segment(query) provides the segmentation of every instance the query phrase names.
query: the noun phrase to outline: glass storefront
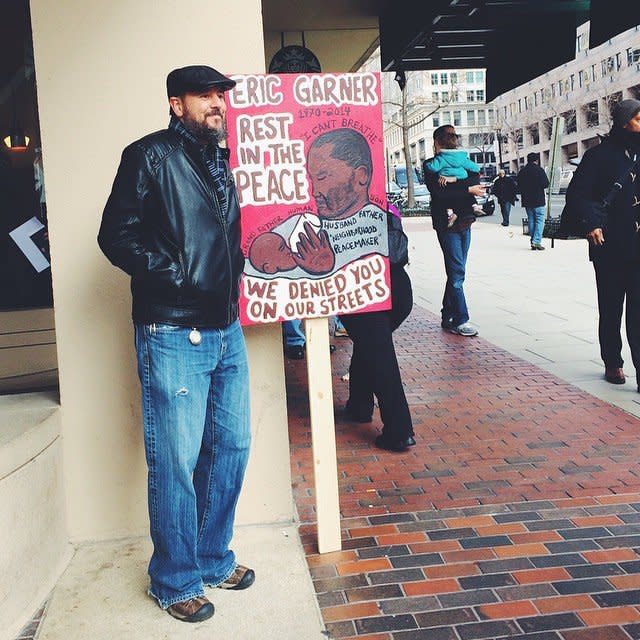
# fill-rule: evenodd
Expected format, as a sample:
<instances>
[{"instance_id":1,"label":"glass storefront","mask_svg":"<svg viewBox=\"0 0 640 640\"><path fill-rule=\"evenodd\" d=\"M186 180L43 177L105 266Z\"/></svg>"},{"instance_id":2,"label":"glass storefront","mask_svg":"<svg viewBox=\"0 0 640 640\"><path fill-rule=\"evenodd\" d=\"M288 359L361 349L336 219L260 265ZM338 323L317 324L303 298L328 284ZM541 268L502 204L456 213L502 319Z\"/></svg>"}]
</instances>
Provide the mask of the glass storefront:
<instances>
[{"instance_id":1,"label":"glass storefront","mask_svg":"<svg viewBox=\"0 0 640 640\"><path fill-rule=\"evenodd\" d=\"M51 274L47 232L46 201L42 161L29 7L28 0L4 0L0 5L0 311L47 307L52 307Z\"/></svg>"}]
</instances>

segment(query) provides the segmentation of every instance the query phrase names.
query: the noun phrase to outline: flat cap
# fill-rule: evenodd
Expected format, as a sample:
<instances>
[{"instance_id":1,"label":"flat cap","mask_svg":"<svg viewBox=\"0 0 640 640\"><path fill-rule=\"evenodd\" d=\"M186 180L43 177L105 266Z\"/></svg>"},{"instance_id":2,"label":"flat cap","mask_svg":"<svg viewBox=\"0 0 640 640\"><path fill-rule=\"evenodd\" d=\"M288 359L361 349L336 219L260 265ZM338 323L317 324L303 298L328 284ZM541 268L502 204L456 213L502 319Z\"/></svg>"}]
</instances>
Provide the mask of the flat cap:
<instances>
[{"instance_id":1,"label":"flat cap","mask_svg":"<svg viewBox=\"0 0 640 640\"><path fill-rule=\"evenodd\" d=\"M192 65L172 70L168 75L166 80L167 88L167 97L173 97L180 96L190 92L197 92L216 87L218 87L225 91L231 89L236 85L235 81L225 76L211 67L203 65Z\"/></svg>"},{"instance_id":2,"label":"flat cap","mask_svg":"<svg viewBox=\"0 0 640 640\"><path fill-rule=\"evenodd\" d=\"M615 104L612 110L613 123L616 128L623 128L640 110L640 101L635 99L626 99Z\"/></svg>"}]
</instances>

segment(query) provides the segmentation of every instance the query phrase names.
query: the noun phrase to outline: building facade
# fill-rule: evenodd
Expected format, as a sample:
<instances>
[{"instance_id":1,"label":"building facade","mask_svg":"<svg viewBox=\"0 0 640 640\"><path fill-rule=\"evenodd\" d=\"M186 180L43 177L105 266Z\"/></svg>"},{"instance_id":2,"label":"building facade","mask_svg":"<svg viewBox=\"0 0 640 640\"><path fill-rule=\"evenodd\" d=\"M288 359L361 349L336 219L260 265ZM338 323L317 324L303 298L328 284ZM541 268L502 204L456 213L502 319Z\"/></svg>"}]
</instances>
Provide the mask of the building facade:
<instances>
[{"instance_id":1,"label":"building facade","mask_svg":"<svg viewBox=\"0 0 640 640\"><path fill-rule=\"evenodd\" d=\"M561 139L560 166L569 167L571 160L578 161L586 150L598 143L601 136L608 132L612 124L610 110L613 103L626 98L640 98L640 26L627 30L595 48L589 49L589 21L576 30L576 54L574 59L533 80L497 97L492 103L496 114L496 137L500 143L497 152L499 165L514 173L524 164L528 152L540 153L540 164L544 167L549 166L553 121L556 116L564 117L564 132Z\"/></svg>"},{"instance_id":2,"label":"building facade","mask_svg":"<svg viewBox=\"0 0 640 640\"><path fill-rule=\"evenodd\" d=\"M405 106L409 148L413 166L420 172L423 161L433 155L433 132L438 126L452 124L460 136L461 147L467 151L472 160L483 168L483 174L491 178L495 172L495 121L493 107L486 104L485 69L449 69L445 70L411 71L406 72ZM394 73L384 72L382 78L384 131L388 179L392 179L394 167L404 165L402 95ZM377 50L362 69L371 70L380 69L380 54Z\"/></svg>"}]
</instances>

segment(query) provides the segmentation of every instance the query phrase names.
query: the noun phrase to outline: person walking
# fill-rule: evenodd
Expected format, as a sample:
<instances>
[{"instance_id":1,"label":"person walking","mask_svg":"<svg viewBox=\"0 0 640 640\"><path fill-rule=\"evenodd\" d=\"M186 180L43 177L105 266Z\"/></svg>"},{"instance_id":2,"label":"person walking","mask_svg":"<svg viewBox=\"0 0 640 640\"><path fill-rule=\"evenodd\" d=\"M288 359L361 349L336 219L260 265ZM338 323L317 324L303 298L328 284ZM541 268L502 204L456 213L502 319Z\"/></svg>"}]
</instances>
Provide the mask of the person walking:
<instances>
[{"instance_id":1,"label":"person walking","mask_svg":"<svg viewBox=\"0 0 640 640\"><path fill-rule=\"evenodd\" d=\"M613 384L625 384L626 378L623 369L621 330L622 313L626 301L626 333L636 374L637 389L640 393L640 210L640 100L628 99L618 103L612 108L613 125L609 133L600 144L586 151L570 182L566 196L567 207L571 207L589 242L589 257L594 266L598 301L598 333L601 356L605 367L604 379Z\"/></svg>"},{"instance_id":2,"label":"person walking","mask_svg":"<svg viewBox=\"0 0 640 640\"><path fill-rule=\"evenodd\" d=\"M549 180L544 170L540 167L538 154L530 152L527 156L527 164L518 172L517 181L522 200L522 204L527 213L531 250L544 250L545 248L542 244L542 239L545 221L545 208L546 200L544 191L549 185Z\"/></svg>"},{"instance_id":3,"label":"person walking","mask_svg":"<svg viewBox=\"0 0 640 640\"><path fill-rule=\"evenodd\" d=\"M500 169L497 177L493 184L491 192L496 196L501 210L502 220L501 226L509 227L510 212L511 208L517 200L517 185L515 181L511 176L507 176L504 170Z\"/></svg>"},{"instance_id":4,"label":"person walking","mask_svg":"<svg viewBox=\"0 0 640 640\"><path fill-rule=\"evenodd\" d=\"M469 321L469 313L463 288L465 278L467 258L471 240L471 226L476 218L473 208L476 203L474 196L484 195L484 187L478 184L479 176L472 173L465 179L448 178L444 181L425 165L424 170L425 182L431 194L431 218L443 255L447 278L443 297L441 321L442 328L458 335L469 337L477 335L478 331ZM442 149L451 148L451 138L458 139L453 125L443 125L434 131L434 152L436 156ZM451 212L457 217L451 224Z\"/></svg>"},{"instance_id":5,"label":"person walking","mask_svg":"<svg viewBox=\"0 0 640 640\"><path fill-rule=\"evenodd\" d=\"M204 596L204 586L236 590L247 588L254 582L254 571L237 563L230 545L237 501L242 485L250 446L248 365L244 339L238 318L239 282L245 260L240 247L240 208L228 162L229 150L223 146L226 135L226 92L236 83L209 66L195 65L170 71L166 83L171 116L168 128L148 135L125 148L103 215L97 242L108 259L131 276L135 338L142 393L145 450L148 468L148 504L153 551L148 570L150 578L149 594L172 616L185 622L200 622L214 615L214 605Z\"/></svg>"}]
</instances>

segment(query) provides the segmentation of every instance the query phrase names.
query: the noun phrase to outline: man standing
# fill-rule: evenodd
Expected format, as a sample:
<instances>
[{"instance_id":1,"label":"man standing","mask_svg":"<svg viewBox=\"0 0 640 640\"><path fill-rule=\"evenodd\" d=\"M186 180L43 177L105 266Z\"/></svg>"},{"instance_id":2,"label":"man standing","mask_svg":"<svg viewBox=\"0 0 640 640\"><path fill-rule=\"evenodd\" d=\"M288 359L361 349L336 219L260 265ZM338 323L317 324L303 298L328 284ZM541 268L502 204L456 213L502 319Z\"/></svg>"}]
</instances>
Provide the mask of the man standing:
<instances>
[{"instance_id":1,"label":"man standing","mask_svg":"<svg viewBox=\"0 0 640 640\"><path fill-rule=\"evenodd\" d=\"M522 205L527 211L531 250L544 250L545 248L542 244L542 238L545 220L545 206L546 202L544 190L549 186L549 181L544 170L538 165L538 155L530 152L527 156L527 165L520 170L517 180L522 199Z\"/></svg>"},{"instance_id":2,"label":"man standing","mask_svg":"<svg viewBox=\"0 0 640 640\"><path fill-rule=\"evenodd\" d=\"M492 192L496 197L500 206L502 217L502 226L509 226L509 220L511 207L517 201L517 186L512 177L506 175L504 170L500 169L498 173L498 177L493 184L492 188Z\"/></svg>"},{"instance_id":3,"label":"man standing","mask_svg":"<svg viewBox=\"0 0 640 640\"><path fill-rule=\"evenodd\" d=\"M102 221L98 241L107 258L132 277L133 316L143 410L145 450L148 467L148 502L153 553L149 565L150 595L176 619L196 623L213 616L214 606L204 595L204 586L243 590L254 582L254 571L238 564L230 547L237 500L242 485L250 444L247 356L238 318L239 279L245 262L240 247L240 212L236 190L228 164L229 150L220 145L226 137L224 92L236 83L208 66L189 66L172 71L166 79L171 118L168 129L152 133L125 148Z\"/></svg>"}]
</instances>

